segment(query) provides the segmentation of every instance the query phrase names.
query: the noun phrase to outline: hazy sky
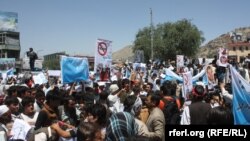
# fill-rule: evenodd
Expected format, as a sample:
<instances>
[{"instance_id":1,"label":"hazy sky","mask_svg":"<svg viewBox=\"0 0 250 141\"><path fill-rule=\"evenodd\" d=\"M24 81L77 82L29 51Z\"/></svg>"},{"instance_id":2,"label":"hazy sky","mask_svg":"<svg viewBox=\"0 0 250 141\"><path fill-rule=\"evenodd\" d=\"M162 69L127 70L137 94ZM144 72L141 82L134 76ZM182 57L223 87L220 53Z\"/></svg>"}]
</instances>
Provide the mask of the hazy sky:
<instances>
[{"instance_id":1,"label":"hazy sky","mask_svg":"<svg viewBox=\"0 0 250 141\"><path fill-rule=\"evenodd\" d=\"M250 20L249 16L250 10L250 1L248 0L188 0L0 0L0 11L9 12L18 12L18 32L20 32L21 42L21 57L31 46L40 56L43 55L63 51L71 55L81 54L82 55L94 55L97 38L101 38L113 41L112 46L114 52L128 45L131 45L135 39L135 36L138 30L150 25L150 7L153 11L153 24L156 25L160 23L175 22L184 18L188 19L202 31L206 39L205 43L221 35L239 27L245 27L250 25Z\"/></svg>"}]
</instances>

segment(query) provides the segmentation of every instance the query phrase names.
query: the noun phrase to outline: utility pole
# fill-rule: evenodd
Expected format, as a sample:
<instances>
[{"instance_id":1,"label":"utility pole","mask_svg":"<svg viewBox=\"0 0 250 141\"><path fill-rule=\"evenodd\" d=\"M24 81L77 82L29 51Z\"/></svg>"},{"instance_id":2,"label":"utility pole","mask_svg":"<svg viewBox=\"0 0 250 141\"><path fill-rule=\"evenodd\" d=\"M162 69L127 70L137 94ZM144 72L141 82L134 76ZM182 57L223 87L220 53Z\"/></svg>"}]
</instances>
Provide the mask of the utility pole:
<instances>
[{"instance_id":1,"label":"utility pole","mask_svg":"<svg viewBox=\"0 0 250 141\"><path fill-rule=\"evenodd\" d=\"M153 61L154 57L153 43L153 19L152 8L150 8L150 22L151 32L150 36L151 34L151 61Z\"/></svg>"}]
</instances>

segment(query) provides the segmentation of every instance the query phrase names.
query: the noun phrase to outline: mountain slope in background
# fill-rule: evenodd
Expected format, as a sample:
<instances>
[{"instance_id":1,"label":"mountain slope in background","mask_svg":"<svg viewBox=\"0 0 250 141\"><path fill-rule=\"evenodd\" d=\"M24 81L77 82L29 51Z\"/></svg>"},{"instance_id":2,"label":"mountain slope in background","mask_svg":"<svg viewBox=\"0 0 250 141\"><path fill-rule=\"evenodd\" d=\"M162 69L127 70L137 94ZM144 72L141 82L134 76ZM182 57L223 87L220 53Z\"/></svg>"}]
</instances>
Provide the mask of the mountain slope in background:
<instances>
[{"instance_id":1,"label":"mountain slope in background","mask_svg":"<svg viewBox=\"0 0 250 141\"><path fill-rule=\"evenodd\" d=\"M210 41L206 44L203 46L201 46L197 54L197 57L206 58L213 58L213 56L217 54L217 50L220 48L227 48L228 43L232 43L235 39L232 37L235 35L240 35L241 37L241 42L249 42L250 40L250 27L240 27L242 28L237 28L227 33L223 34L216 38ZM134 57L134 53L132 51L132 45L129 45L117 51L112 54L113 60L118 61L126 61L133 62Z\"/></svg>"},{"instance_id":2,"label":"mountain slope in background","mask_svg":"<svg viewBox=\"0 0 250 141\"><path fill-rule=\"evenodd\" d=\"M117 51L112 54L112 59L115 61L121 61L125 62L126 61L133 62L134 56L134 54L132 50L133 45L129 45Z\"/></svg>"},{"instance_id":3,"label":"mountain slope in background","mask_svg":"<svg viewBox=\"0 0 250 141\"><path fill-rule=\"evenodd\" d=\"M250 27L240 27L242 28L237 28L227 33L221 35L213 40L209 41L206 45L200 47L200 49L197 55L197 57L204 57L211 58L215 55L217 54L217 50L220 48L227 48L227 47L229 43L238 42L249 42L250 36Z\"/></svg>"}]
</instances>

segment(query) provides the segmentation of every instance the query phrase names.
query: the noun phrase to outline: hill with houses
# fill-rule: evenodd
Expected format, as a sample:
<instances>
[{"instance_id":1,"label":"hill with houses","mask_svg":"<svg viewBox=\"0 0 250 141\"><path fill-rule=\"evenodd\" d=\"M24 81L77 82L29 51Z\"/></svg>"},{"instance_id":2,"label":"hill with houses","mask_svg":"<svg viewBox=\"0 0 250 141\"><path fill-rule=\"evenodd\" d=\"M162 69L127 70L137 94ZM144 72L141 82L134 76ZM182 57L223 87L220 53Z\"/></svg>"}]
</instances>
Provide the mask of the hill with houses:
<instances>
[{"instance_id":1,"label":"hill with houses","mask_svg":"<svg viewBox=\"0 0 250 141\"><path fill-rule=\"evenodd\" d=\"M242 42L246 43L247 41L250 45L250 27L240 27L228 32L218 36L218 37L210 41L206 44L200 47L199 52L198 50L197 56L198 58L202 57L211 58L216 54L218 49L221 48L228 48L228 44L237 42L241 43ZM117 51L112 54L113 60L120 61L127 61L133 62L134 54L132 51L132 45L129 45Z\"/></svg>"}]
</instances>

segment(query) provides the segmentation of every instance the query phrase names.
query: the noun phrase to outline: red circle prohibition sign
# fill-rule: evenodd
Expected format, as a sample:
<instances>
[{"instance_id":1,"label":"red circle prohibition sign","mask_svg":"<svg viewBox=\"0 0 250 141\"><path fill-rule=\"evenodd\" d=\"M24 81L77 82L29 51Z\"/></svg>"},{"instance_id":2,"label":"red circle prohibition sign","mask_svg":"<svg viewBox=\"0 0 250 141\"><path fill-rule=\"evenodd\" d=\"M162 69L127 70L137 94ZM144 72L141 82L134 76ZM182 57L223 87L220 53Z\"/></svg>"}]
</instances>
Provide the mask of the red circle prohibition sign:
<instances>
[{"instance_id":1,"label":"red circle prohibition sign","mask_svg":"<svg viewBox=\"0 0 250 141\"><path fill-rule=\"evenodd\" d=\"M107 44L104 42L99 42L98 45L98 53L102 56L106 55L107 51Z\"/></svg>"}]
</instances>

